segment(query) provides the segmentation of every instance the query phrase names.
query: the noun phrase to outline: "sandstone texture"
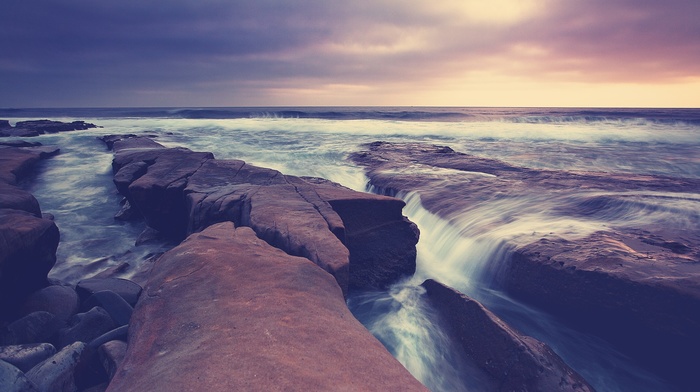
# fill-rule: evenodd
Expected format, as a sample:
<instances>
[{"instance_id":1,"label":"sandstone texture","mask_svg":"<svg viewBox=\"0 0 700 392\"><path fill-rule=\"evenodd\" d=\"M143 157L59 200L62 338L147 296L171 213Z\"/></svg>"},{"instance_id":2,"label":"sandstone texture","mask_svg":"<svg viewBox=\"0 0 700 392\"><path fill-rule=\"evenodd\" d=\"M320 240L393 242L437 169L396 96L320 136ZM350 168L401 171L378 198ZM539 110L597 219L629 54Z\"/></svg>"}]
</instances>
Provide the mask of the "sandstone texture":
<instances>
[{"instance_id":1,"label":"sandstone texture","mask_svg":"<svg viewBox=\"0 0 700 392\"><path fill-rule=\"evenodd\" d=\"M416 192L427 210L449 221L489 205L505 206L525 195L533 200L552 198L558 200L549 211L534 210L537 214L586 222L613 222L582 236L567 237L564 233L533 232L531 236L519 238L508 245L509 256L504 265L485 266L486 283L502 289L514 297L544 309L569 322L573 327L599 335L643 365L686 390L697 384L694 374L695 362L686 360L700 351L700 219L697 195L700 190L700 179L644 175L533 169L457 152L448 147L425 144L374 142L350 157L365 168L372 185L388 194ZM480 220L493 219L495 225L507 223L515 218L506 214L498 219L477 214ZM650 217L662 217L655 221Z\"/></svg>"},{"instance_id":2,"label":"sandstone texture","mask_svg":"<svg viewBox=\"0 0 700 392\"><path fill-rule=\"evenodd\" d=\"M348 311L340 286L331 276L306 258L292 256L259 239L250 227L235 227L230 221L213 225L191 236L180 245L165 254L156 262L143 295L136 308L130 324L128 350L109 387L109 391L178 390L230 391L235 390L373 390L400 391L425 390Z\"/></svg>"},{"instance_id":3,"label":"sandstone texture","mask_svg":"<svg viewBox=\"0 0 700 392\"><path fill-rule=\"evenodd\" d=\"M178 241L215 223L226 221L252 228L260 238L290 254L307 258L334 276L345 294L350 287L365 288L383 288L400 278L415 272L415 247L418 237L417 228L400 213L405 203L394 198L357 192L323 180L286 176L275 170L257 167L238 160L216 160L211 153L194 152L183 148L165 148L148 138L127 136L121 138L111 135L104 139L115 151L113 165L115 186L128 200L130 208L137 210L150 226L168 237Z\"/></svg>"},{"instance_id":4,"label":"sandstone texture","mask_svg":"<svg viewBox=\"0 0 700 392\"><path fill-rule=\"evenodd\" d=\"M433 280L427 280L422 285L426 290L429 299L448 325L449 332L467 356L491 379L494 391L589 391L593 390L582 377L571 369L545 344L531 337L523 335L513 329L476 301L457 291Z\"/></svg>"}]
</instances>

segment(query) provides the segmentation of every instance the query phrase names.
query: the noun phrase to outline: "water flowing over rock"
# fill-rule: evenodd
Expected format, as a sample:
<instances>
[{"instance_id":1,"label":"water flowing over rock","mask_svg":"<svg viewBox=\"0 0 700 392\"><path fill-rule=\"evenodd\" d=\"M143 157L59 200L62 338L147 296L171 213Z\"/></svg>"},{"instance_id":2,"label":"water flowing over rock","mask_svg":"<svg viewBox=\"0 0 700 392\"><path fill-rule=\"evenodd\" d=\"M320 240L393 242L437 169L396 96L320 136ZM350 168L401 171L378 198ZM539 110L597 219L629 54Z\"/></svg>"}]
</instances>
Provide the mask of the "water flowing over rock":
<instances>
[{"instance_id":1,"label":"water flowing over rock","mask_svg":"<svg viewBox=\"0 0 700 392\"><path fill-rule=\"evenodd\" d=\"M700 217L696 205L700 179L645 175L533 169L457 152L448 147L417 143L398 143L376 142L365 145L365 149L352 155L350 159L364 167L372 185L388 194L416 192L426 210L458 225L461 217L473 227L475 220L490 222L484 230L494 230L515 221L528 213L540 220L549 219L553 222L564 222L562 230L550 230L545 223L516 236L504 233L508 255L503 261L495 260L482 266L479 272L482 284L505 290L509 295L546 310L579 329L597 334L650 369L687 390L696 384L693 361L686 360L700 352L700 257ZM527 197L534 201L518 210L511 207ZM538 201L555 200L548 211ZM489 204L495 216L481 214ZM577 232L576 223L584 227Z\"/></svg>"},{"instance_id":2,"label":"water flowing over rock","mask_svg":"<svg viewBox=\"0 0 700 392\"><path fill-rule=\"evenodd\" d=\"M115 152L113 167L117 189L127 198L132 208L136 208L145 219L149 226L178 241L215 223L230 220L237 225L251 227L260 238L292 255L306 257L333 275L345 293L351 287L382 288L415 271L415 246L418 236L417 228L402 215L403 201L394 198L357 192L323 180L286 176L275 170L257 167L238 160L216 160L211 153L194 152L183 148L166 148L147 138L127 136L120 138L113 136L105 138L112 146Z\"/></svg>"},{"instance_id":3,"label":"water flowing over rock","mask_svg":"<svg viewBox=\"0 0 700 392\"><path fill-rule=\"evenodd\" d=\"M289 255L259 239L251 229L228 222L215 224L191 236L180 245L163 255L154 266L144 293L132 317L126 356L109 386L109 391L164 390L375 390L400 391L425 390L350 313L344 302L342 291L334 279L307 259Z\"/></svg>"},{"instance_id":4,"label":"water flowing over rock","mask_svg":"<svg viewBox=\"0 0 700 392\"><path fill-rule=\"evenodd\" d=\"M518 390L523 391L593 391L584 379L567 366L547 345L533 338L522 335L510 327L476 301L459 292L433 280L427 280L422 285L426 290L429 299L438 310L448 324L451 334L467 355L493 382L493 390L502 391Z\"/></svg>"}]
</instances>

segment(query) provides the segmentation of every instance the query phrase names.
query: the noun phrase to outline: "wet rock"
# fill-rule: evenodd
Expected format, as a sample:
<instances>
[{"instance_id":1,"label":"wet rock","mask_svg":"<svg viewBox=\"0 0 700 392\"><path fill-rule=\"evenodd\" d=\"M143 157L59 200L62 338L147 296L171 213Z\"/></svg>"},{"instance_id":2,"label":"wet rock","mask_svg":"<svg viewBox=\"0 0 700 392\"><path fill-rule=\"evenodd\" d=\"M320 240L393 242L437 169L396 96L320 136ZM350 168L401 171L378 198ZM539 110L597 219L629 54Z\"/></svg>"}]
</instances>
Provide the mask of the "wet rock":
<instances>
[{"instance_id":1,"label":"wet rock","mask_svg":"<svg viewBox=\"0 0 700 392\"><path fill-rule=\"evenodd\" d=\"M41 134L62 132L80 130L84 130L97 127L93 124L84 122L85 121L75 121L68 123L58 121L44 120L29 120L27 121L20 121L16 123L14 128L5 128L0 131L0 136L37 136Z\"/></svg>"},{"instance_id":2,"label":"wet rock","mask_svg":"<svg viewBox=\"0 0 700 392\"><path fill-rule=\"evenodd\" d=\"M10 314L14 313L23 300L31 293L48 285L47 274L55 263L56 259L55 253L58 245L59 237L58 229L53 221L39 218L27 212L9 209L0 209L0 317L6 317Z\"/></svg>"},{"instance_id":3,"label":"wet rock","mask_svg":"<svg viewBox=\"0 0 700 392\"><path fill-rule=\"evenodd\" d=\"M85 301L93 294L100 291L111 291L121 296L126 302L132 306L135 306L142 291L141 286L130 280L118 278L89 278L81 281L76 285L76 290L81 300Z\"/></svg>"},{"instance_id":4,"label":"wet rock","mask_svg":"<svg viewBox=\"0 0 700 392\"><path fill-rule=\"evenodd\" d=\"M15 366L23 372L27 372L36 365L46 359L52 356L57 352L54 346L48 343L39 343L37 344L28 344L18 345L0 346L0 359Z\"/></svg>"},{"instance_id":5,"label":"wet rock","mask_svg":"<svg viewBox=\"0 0 700 392\"><path fill-rule=\"evenodd\" d=\"M101 362L107 373L110 381L116 373L117 369L121 364L125 357L127 349L127 343L120 340L112 340L100 345L98 351Z\"/></svg>"},{"instance_id":6,"label":"wet rock","mask_svg":"<svg viewBox=\"0 0 700 392\"><path fill-rule=\"evenodd\" d=\"M129 326L126 324L118 327L98 337L91 341L88 345L92 349L96 349L105 343L111 341L117 341L117 340L126 342L128 334L128 330Z\"/></svg>"},{"instance_id":7,"label":"wet rock","mask_svg":"<svg viewBox=\"0 0 700 392\"><path fill-rule=\"evenodd\" d=\"M87 312L78 314L74 316L69 327L60 330L58 336L58 347L64 347L74 342L83 342L87 343L107 332L115 328L116 325L108 313L100 307L94 307Z\"/></svg>"},{"instance_id":8,"label":"wet rock","mask_svg":"<svg viewBox=\"0 0 700 392\"><path fill-rule=\"evenodd\" d=\"M41 392L37 388L25 375L25 374L14 366L0 359L0 389L4 392Z\"/></svg>"},{"instance_id":9,"label":"wet rock","mask_svg":"<svg viewBox=\"0 0 700 392\"><path fill-rule=\"evenodd\" d=\"M9 324L6 328L6 332L4 337L0 336L5 344L15 345L22 344L40 343L49 341L52 336L54 336L61 326L60 322L55 315L45 311L36 311L25 316Z\"/></svg>"},{"instance_id":10,"label":"wet rock","mask_svg":"<svg viewBox=\"0 0 700 392\"><path fill-rule=\"evenodd\" d=\"M503 291L520 300L550 312L576 328L602 337L639 363L686 389L696 383L691 363L685 359L700 351L700 269L700 231L697 214L678 213L670 202L659 203L660 198L688 203L687 193L697 194L700 184L699 179L648 175L547 170L515 166L498 160L482 158L427 144L375 142L364 146L364 150L350 156L353 161L365 167L372 184L387 193L416 192L425 208L447 220L474 213L478 208L516 203L519 197L554 198L556 207L549 216L580 221L587 225L602 222L597 230L574 236L561 232L534 232L506 244L508 256L504 262L484 267L483 283ZM653 216L658 208L677 216L670 220L628 219L617 225L607 224L626 214L639 217ZM514 221L517 217L505 215L493 220Z\"/></svg>"},{"instance_id":11,"label":"wet rock","mask_svg":"<svg viewBox=\"0 0 700 392\"><path fill-rule=\"evenodd\" d=\"M434 280L426 280L423 285L431 302L438 310L446 322L455 342L460 345L468 357L490 377L498 390L507 391L515 390L522 391L589 391L593 390L582 377L571 369L545 344L533 338L520 334L474 300Z\"/></svg>"},{"instance_id":12,"label":"wet rock","mask_svg":"<svg viewBox=\"0 0 700 392\"><path fill-rule=\"evenodd\" d=\"M1 182L0 183L0 209L11 209L25 211L37 217L41 217L41 212L38 201L36 199L33 195L17 187Z\"/></svg>"},{"instance_id":13,"label":"wet rock","mask_svg":"<svg viewBox=\"0 0 700 392\"><path fill-rule=\"evenodd\" d=\"M83 308L90 308L98 306L105 310L115 322L117 326L122 326L128 324L133 311L132 306L122 297L113 291L105 290L96 292L87 299L83 304Z\"/></svg>"},{"instance_id":14,"label":"wet rock","mask_svg":"<svg viewBox=\"0 0 700 392\"><path fill-rule=\"evenodd\" d=\"M53 285L44 288L31 294L22 304L21 311L25 315L37 311L46 311L51 313L56 316L57 321L62 325L67 325L68 321L79 311L79 298L73 287L58 285Z\"/></svg>"},{"instance_id":15,"label":"wet rock","mask_svg":"<svg viewBox=\"0 0 700 392\"><path fill-rule=\"evenodd\" d=\"M146 290L132 317L129 333L129 347L124 360L109 386L109 391L191 389L212 391L289 389L294 390L425 390L350 313L338 284L330 275L305 258L291 256L259 239L251 229L246 227L234 228L233 223L219 223L191 236L180 245L162 256L152 270Z\"/></svg>"},{"instance_id":16,"label":"wet rock","mask_svg":"<svg viewBox=\"0 0 700 392\"><path fill-rule=\"evenodd\" d=\"M406 220L401 213L403 202L396 199L357 192L325 181L286 176L275 170L253 166L239 160L215 160L210 154L196 153L186 149L142 148L126 148L114 140L115 157L112 165L118 190L129 199L133 209L137 207L150 226L166 237L179 241L184 235L199 231L215 223L231 221L238 225L251 227L260 238L292 255L306 257L333 275L345 293L350 286L361 288L384 288L399 278L415 271L415 246L418 236L416 227ZM347 231L344 220L352 221L352 230ZM128 138L123 142L138 143L138 139Z\"/></svg>"},{"instance_id":17,"label":"wet rock","mask_svg":"<svg viewBox=\"0 0 700 392\"><path fill-rule=\"evenodd\" d=\"M74 372L85 346L83 342L75 342L39 364L26 373L27 378L36 385L38 390L43 391L51 392L76 391L74 376Z\"/></svg>"}]
</instances>

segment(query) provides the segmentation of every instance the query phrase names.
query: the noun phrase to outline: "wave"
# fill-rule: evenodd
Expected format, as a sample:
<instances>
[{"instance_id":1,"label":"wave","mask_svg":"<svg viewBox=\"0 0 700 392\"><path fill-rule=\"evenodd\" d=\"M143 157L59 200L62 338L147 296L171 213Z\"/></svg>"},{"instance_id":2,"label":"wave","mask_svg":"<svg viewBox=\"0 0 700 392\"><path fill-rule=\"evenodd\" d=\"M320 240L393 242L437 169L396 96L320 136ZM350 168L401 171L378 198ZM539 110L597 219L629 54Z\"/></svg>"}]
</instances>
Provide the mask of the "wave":
<instances>
[{"instance_id":1,"label":"wave","mask_svg":"<svg viewBox=\"0 0 700 392\"><path fill-rule=\"evenodd\" d=\"M0 108L0 117L22 118L27 117L134 118L205 119L240 119L245 118L284 119L367 120L407 121L447 121L491 122L495 121L517 123L588 123L603 122L677 124L685 124L700 126L700 109L642 109L620 108L515 108L441 107L239 107L191 108Z\"/></svg>"}]
</instances>

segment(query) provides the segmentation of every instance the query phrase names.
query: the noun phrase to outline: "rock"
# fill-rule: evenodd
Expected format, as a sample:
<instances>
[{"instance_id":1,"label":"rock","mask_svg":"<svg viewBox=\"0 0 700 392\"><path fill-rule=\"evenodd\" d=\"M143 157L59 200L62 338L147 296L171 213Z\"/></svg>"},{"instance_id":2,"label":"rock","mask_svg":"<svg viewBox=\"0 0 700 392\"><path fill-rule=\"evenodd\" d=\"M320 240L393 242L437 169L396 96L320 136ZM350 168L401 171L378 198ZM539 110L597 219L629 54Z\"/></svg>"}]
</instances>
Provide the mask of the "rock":
<instances>
[{"instance_id":1,"label":"rock","mask_svg":"<svg viewBox=\"0 0 700 392\"><path fill-rule=\"evenodd\" d=\"M74 372L85 346L83 342L75 342L39 364L26 373L27 378L33 382L37 387L37 389L43 392L52 392L75 391Z\"/></svg>"},{"instance_id":2,"label":"rock","mask_svg":"<svg viewBox=\"0 0 700 392\"><path fill-rule=\"evenodd\" d=\"M0 359L0 389L4 392L39 392L35 385L18 369L14 366Z\"/></svg>"},{"instance_id":3,"label":"rock","mask_svg":"<svg viewBox=\"0 0 700 392\"><path fill-rule=\"evenodd\" d=\"M41 160L51 157L59 152L59 148L44 146L37 147L18 148L8 147L0 147L0 181L11 185L15 185L29 174L34 166Z\"/></svg>"},{"instance_id":4,"label":"rock","mask_svg":"<svg viewBox=\"0 0 700 392\"><path fill-rule=\"evenodd\" d=\"M113 291L105 290L96 292L83 303L83 308L90 308L98 306L104 309L116 323L116 326L122 326L128 324L133 311L132 306L122 297Z\"/></svg>"},{"instance_id":5,"label":"rock","mask_svg":"<svg viewBox=\"0 0 700 392\"><path fill-rule=\"evenodd\" d=\"M25 316L9 324L6 328L7 334L4 340L6 344L16 345L21 344L26 344L47 342L60 329L60 324L55 315L45 311L36 311Z\"/></svg>"},{"instance_id":6,"label":"rock","mask_svg":"<svg viewBox=\"0 0 700 392\"><path fill-rule=\"evenodd\" d=\"M46 343L39 343L37 344L30 344L3 346L0 346L0 359L15 366L23 372L27 372L36 365L46 359L52 356L57 352L53 345Z\"/></svg>"},{"instance_id":7,"label":"rock","mask_svg":"<svg viewBox=\"0 0 700 392\"><path fill-rule=\"evenodd\" d=\"M56 262L55 254L59 239L59 230L53 221L39 218L27 212L9 209L0 209L0 317L6 317L14 313L23 300L31 293L48 285L47 274Z\"/></svg>"},{"instance_id":8,"label":"rock","mask_svg":"<svg viewBox=\"0 0 700 392\"><path fill-rule=\"evenodd\" d=\"M24 302L21 307L22 314L28 314L37 311L46 311L51 313L56 316L57 321L62 325L67 325L68 321L79 311L79 298L73 287L58 285L53 285L44 288L31 294Z\"/></svg>"},{"instance_id":9,"label":"rock","mask_svg":"<svg viewBox=\"0 0 700 392\"><path fill-rule=\"evenodd\" d=\"M686 389L697 384L691 362L684 360L700 350L700 237L697 214L687 207L688 194L698 194L700 179L619 173L604 173L533 169L456 152L448 148L418 143L393 143L377 142L366 145L363 151L351 155L351 159L364 167L372 185L387 193L416 192L424 208L445 219L489 219L518 222L517 212L491 217L478 216L477 208L488 210L524 199L553 201L554 211L543 212L543 202L525 212L579 222L586 228L596 224L600 228L574 236L564 232L537 232L506 241L508 257L503 263L488 264L483 271L482 282L526 303L548 311L575 328L598 335L652 371ZM651 219L660 211L671 217Z\"/></svg>"},{"instance_id":10,"label":"rock","mask_svg":"<svg viewBox=\"0 0 700 392\"><path fill-rule=\"evenodd\" d=\"M447 323L454 341L463 349L467 356L491 378L497 390L510 391L588 391L593 390L582 377L571 369L545 344L535 339L521 334L514 330L476 301L434 280L427 280L422 285L426 290L429 299Z\"/></svg>"},{"instance_id":11,"label":"rock","mask_svg":"<svg viewBox=\"0 0 700 392\"><path fill-rule=\"evenodd\" d=\"M112 340L100 345L98 351L101 362L107 373L110 381L114 376L118 368L124 360L127 349L127 343L119 340Z\"/></svg>"},{"instance_id":12,"label":"rock","mask_svg":"<svg viewBox=\"0 0 700 392\"><path fill-rule=\"evenodd\" d=\"M425 390L348 311L339 285L331 276L305 258L291 256L259 239L249 227L236 228L230 223L218 223L190 236L182 244L163 255L154 266L143 296L135 310L129 329L129 346L124 360L109 386L108 391L165 390L197 390L218 391L241 390L393 390L398 391Z\"/></svg>"},{"instance_id":13,"label":"rock","mask_svg":"<svg viewBox=\"0 0 700 392\"><path fill-rule=\"evenodd\" d=\"M149 139L145 149L138 141L144 138L127 138L121 141L111 138L116 153L113 163L116 187L144 217L148 225L165 237L179 241L187 234L199 231L215 223L230 221L237 225L251 227L260 238L292 255L306 257L333 275L346 294L349 286L360 288L382 288L415 271L415 246L418 236L417 228L402 216L401 211L404 203L396 199L357 192L325 181L286 176L275 170L253 166L239 160L215 160L209 153L196 153L186 149L147 148L155 143ZM344 218L352 222L352 230L347 232ZM342 214L335 211L335 205Z\"/></svg>"},{"instance_id":14,"label":"rock","mask_svg":"<svg viewBox=\"0 0 700 392\"><path fill-rule=\"evenodd\" d=\"M131 205L128 200L127 200L122 207L114 216L115 220L122 221L134 221L142 218L138 211L131 207Z\"/></svg>"},{"instance_id":15,"label":"rock","mask_svg":"<svg viewBox=\"0 0 700 392\"><path fill-rule=\"evenodd\" d=\"M116 293L122 297L126 302L132 306L135 306L142 291L141 286L127 279L115 278L91 278L80 281L76 287L76 291L83 302L95 293L101 291L111 291Z\"/></svg>"},{"instance_id":16,"label":"rock","mask_svg":"<svg viewBox=\"0 0 700 392\"><path fill-rule=\"evenodd\" d=\"M25 211L37 217L41 217L41 212L38 201L36 199L33 195L19 188L0 181L0 209L11 209Z\"/></svg>"},{"instance_id":17,"label":"rock","mask_svg":"<svg viewBox=\"0 0 700 392\"><path fill-rule=\"evenodd\" d=\"M75 121L68 123L58 121L44 120L30 120L28 121L20 121L15 124L15 130L27 130L37 134L54 133L78 130L84 130L97 127L93 124L84 122L85 121Z\"/></svg>"},{"instance_id":18,"label":"rock","mask_svg":"<svg viewBox=\"0 0 700 392\"><path fill-rule=\"evenodd\" d=\"M94 307L87 312L77 314L71 321L71 325L60 330L58 336L58 346L63 347L67 346L74 342L82 342L87 343L116 327L115 323L107 312L100 307Z\"/></svg>"},{"instance_id":19,"label":"rock","mask_svg":"<svg viewBox=\"0 0 700 392\"><path fill-rule=\"evenodd\" d=\"M88 345L92 349L96 349L105 343L111 341L116 341L118 340L126 342L128 334L128 330L129 326L126 324L118 327L92 340Z\"/></svg>"}]
</instances>

